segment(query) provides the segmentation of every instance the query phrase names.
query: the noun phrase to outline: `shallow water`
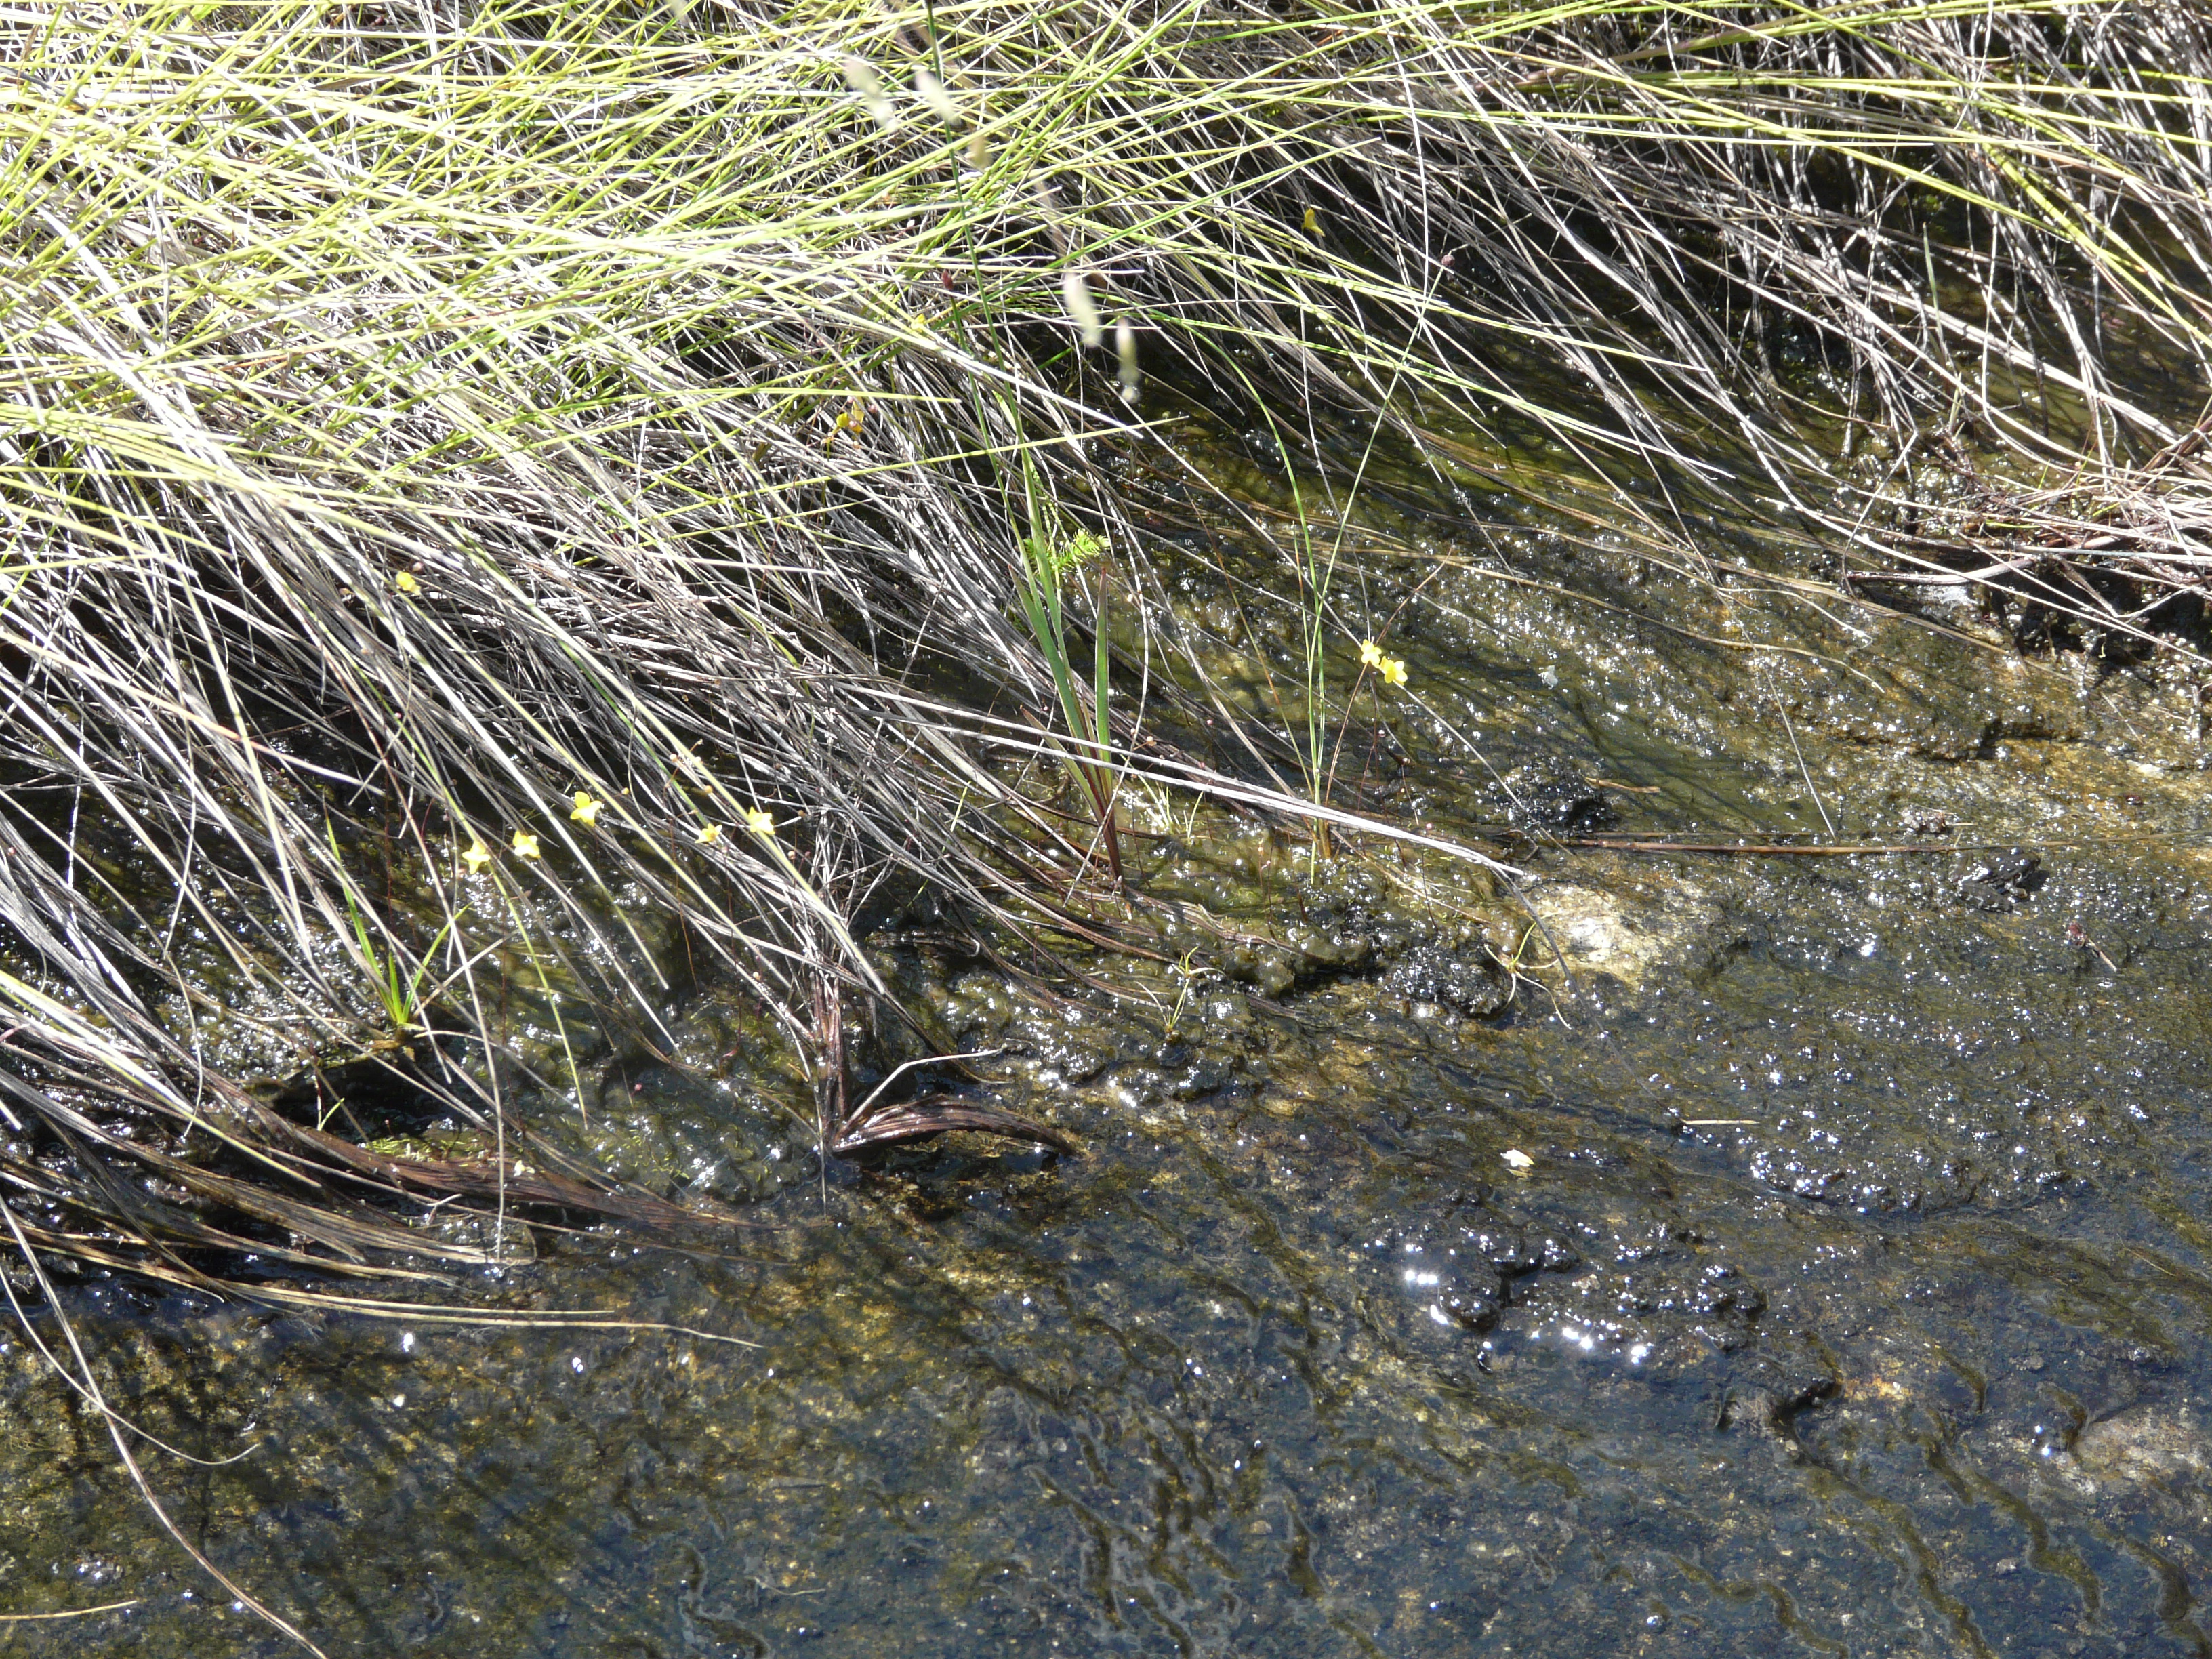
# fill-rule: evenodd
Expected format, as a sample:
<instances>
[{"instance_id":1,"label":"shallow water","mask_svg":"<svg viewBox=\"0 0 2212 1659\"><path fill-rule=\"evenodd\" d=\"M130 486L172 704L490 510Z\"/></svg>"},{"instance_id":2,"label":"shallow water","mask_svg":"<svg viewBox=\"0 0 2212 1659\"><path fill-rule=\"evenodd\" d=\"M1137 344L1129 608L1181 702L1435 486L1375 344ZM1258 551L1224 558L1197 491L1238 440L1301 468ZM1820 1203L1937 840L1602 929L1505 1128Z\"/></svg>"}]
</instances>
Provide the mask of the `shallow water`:
<instances>
[{"instance_id":1,"label":"shallow water","mask_svg":"<svg viewBox=\"0 0 2212 1659\"><path fill-rule=\"evenodd\" d=\"M1858 609L1826 615L1749 582L1717 591L1523 533L1496 545L1455 540L1432 519L1394 526L1414 550L1362 568L1376 615L1439 556L1582 589L1614 611L1455 568L1395 634L1425 708L1394 709L1390 806L1470 830L1606 792L1614 836L1730 841L1815 831L1917 850L1834 859L1531 848L1521 858L1573 988L1527 943L1515 997L1475 971L1474 927L1510 954L1514 908L1450 863L1358 846L1313 881L1293 841L1213 821L1141 842L1140 892L1206 898L1260 942L1190 982L1154 973L1156 1007L1009 981L907 926L877 943L950 1040L1001 1047L1004 1092L1086 1144L1079 1160L952 1141L819 1179L769 1103L714 1085L732 1026L711 988L683 1009L691 1071L610 1066L593 1149L665 1185L726 1161L766 1224L718 1258L645 1250L614 1235L541 1238L542 1261L471 1288L481 1306L594 1306L744 1338L746 1349L665 1332L455 1331L72 1293L118 1408L220 1469L147 1454L154 1484L190 1536L336 1652L576 1654L2201 1654L2212 1480L2212 1199L2206 1183L2212 855L2195 709L2180 679L2039 661ZM216 1655L283 1651L160 1536L92 1424L17 1337L0 1353L0 1559L11 1613L134 1603L87 1620L0 1627L19 1651Z\"/></svg>"}]
</instances>

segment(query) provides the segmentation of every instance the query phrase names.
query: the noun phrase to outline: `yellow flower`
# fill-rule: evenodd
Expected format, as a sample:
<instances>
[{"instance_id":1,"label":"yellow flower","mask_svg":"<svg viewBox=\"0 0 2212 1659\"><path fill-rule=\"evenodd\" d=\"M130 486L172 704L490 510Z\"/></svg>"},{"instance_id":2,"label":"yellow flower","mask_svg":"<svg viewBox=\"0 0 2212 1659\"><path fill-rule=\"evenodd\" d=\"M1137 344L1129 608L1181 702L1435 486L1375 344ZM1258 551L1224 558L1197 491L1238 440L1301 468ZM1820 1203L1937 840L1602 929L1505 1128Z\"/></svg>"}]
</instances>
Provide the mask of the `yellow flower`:
<instances>
[{"instance_id":1,"label":"yellow flower","mask_svg":"<svg viewBox=\"0 0 2212 1659\"><path fill-rule=\"evenodd\" d=\"M1370 638L1363 641L1360 647L1360 659L1364 667L1378 667L1383 661L1382 654L1377 643Z\"/></svg>"},{"instance_id":2,"label":"yellow flower","mask_svg":"<svg viewBox=\"0 0 2212 1659\"><path fill-rule=\"evenodd\" d=\"M599 813L604 803L593 798L586 791L578 790L574 796L574 806L570 815L571 818L587 826L594 826Z\"/></svg>"},{"instance_id":3,"label":"yellow flower","mask_svg":"<svg viewBox=\"0 0 2212 1659\"><path fill-rule=\"evenodd\" d=\"M472 840L471 846L460 854L462 861L472 873L479 873L492 861L495 855L478 840Z\"/></svg>"},{"instance_id":4,"label":"yellow flower","mask_svg":"<svg viewBox=\"0 0 2212 1659\"><path fill-rule=\"evenodd\" d=\"M1389 685L1401 688L1407 684L1407 665L1401 659L1385 657L1381 659L1379 666L1382 679Z\"/></svg>"},{"instance_id":5,"label":"yellow flower","mask_svg":"<svg viewBox=\"0 0 2212 1659\"><path fill-rule=\"evenodd\" d=\"M696 838L701 844L712 845L718 842L721 833L721 826L711 823L700 827L696 833Z\"/></svg>"},{"instance_id":6,"label":"yellow flower","mask_svg":"<svg viewBox=\"0 0 2212 1659\"><path fill-rule=\"evenodd\" d=\"M420 592L420 585L417 580L411 573L404 570L398 573L394 579L395 586L402 594L414 594Z\"/></svg>"},{"instance_id":7,"label":"yellow flower","mask_svg":"<svg viewBox=\"0 0 2212 1659\"><path fill-rule=\"evenodd\" d=\"M535 860L540 857L539 837L532 833L519 830L514 835L512 843L513 850L523 859Z\"/></svg>"},{"instance_id":8,"label":"yellow flower","mask_svg":"<svg viewBox=\"0 0 2212 1659\"><path fill-rule=\"evenodd\" d=\"M744 810L743 817L746 828L763 839L773 839L775 825L771 815L764 811L755 808Z\"/></svg>"}]
</instances>

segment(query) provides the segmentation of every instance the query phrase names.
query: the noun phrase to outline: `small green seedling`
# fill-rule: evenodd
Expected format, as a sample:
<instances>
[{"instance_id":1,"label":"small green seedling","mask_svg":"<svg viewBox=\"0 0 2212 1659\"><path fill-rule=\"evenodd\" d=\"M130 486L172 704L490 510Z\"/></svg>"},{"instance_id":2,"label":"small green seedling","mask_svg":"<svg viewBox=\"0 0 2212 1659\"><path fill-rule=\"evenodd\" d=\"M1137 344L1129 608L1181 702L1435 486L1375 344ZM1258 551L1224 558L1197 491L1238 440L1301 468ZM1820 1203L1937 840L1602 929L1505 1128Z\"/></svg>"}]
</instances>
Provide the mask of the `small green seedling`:
<instances>
[{"instance_id":1,"label":"small green seedling","mask_svg":"<svg viewBox=\"0 0 2212 1659\"><path fill-rule=\"evenodd\" d=\"M343 896L358 955L395 1036L404 1038L423 1029L420 1022L422 986L432 958L459 918L459 912L450 915L410 973L406 972L397 951L387 956L378 948L367 916L349 881L343 886ZM334 859L340 855L334 827L326 822L326 831Z\"/></svg>"},{"instance_id":2,"label":"small green seedling","mask_svg":"<svg viewBox=\"0 0 2212 1659\"><path fill-rule=\"evenodd\" d=\"M1123 877L1115 811L1121 775L1111 759L1106 582L1102 570L1096 582L1092 623L1094 651L1088 707L1073 671L1063 599L1067 582L1086 566L1102 563L1108 548L1101 538L1085 529L1066 538L1054 534L1045 524L1036 471L1029 466L1026 479L1030 531L1022 540L1023 562L1018 586L1025 621L1050 667L1065 732L1054 741L1068 775L1093 812L1109 864L1117 882Z\"/></svg>"},{"instance_id":3,"label":"small green seedling","mask_svg":"<svg viewBox=\"0 0 2212 1659\"><path fill-rule=\"evenodd\" d=\"M1193 996L1194 989L1200 980L1206 976L1208 970L1194 966L1199 949L1194 946L1184 953L1173 966L1171 970L1179 979L1179 989L1176 1003L1165 1023L1164 1032L1170 1039L1175 1036Z\"/></svg>"}]
</instances>

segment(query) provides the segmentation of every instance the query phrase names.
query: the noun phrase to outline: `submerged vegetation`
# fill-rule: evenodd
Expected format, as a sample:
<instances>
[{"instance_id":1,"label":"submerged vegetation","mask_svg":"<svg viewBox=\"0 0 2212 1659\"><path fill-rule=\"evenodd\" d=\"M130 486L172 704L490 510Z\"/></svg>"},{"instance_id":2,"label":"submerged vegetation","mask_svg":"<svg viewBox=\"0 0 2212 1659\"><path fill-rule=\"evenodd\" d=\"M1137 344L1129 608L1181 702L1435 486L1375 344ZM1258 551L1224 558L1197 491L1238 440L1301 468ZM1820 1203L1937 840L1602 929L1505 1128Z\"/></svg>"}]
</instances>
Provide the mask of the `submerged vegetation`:
<instances>
[{"instance_id":1,"label":"submerged vegetation","mask_svg":"<svg viewBox=\"0 0 2212 1659\"><path fill-rule=\"evenodd\" d=\"M610 1025L656 1053L673 971L739 981L811 1089L823 1152L963 1127L1050 1135L975 1099L848 1093L850 1024L899 1018L859 929L915 896L1005 938L1159 947L1118 889L1131 792L1419 840L1419 826L1361 816L1336 788L1352 702L1419 695L1346 578L1378 452L1457 486L1608 515L1636 548L1698 568L1701 501L1756 495L1835 587L1966 584L2099 648L2201 650L2212 520L2212 24L2198 7L2114 3L1595 4L270 4L23 7L0 25L0 644L8 668L0 839L5 1204L25 1255L297 1297L295 1281L498 1260L512 1205L671 1226L699 1209L610 1179L515 1111L525 1080L584 1102L578 1050ZM1274 556L1296 636L1272 724L1233 714L1174 611L1172 562L1224 526ZM1177 444L1193 427L1239 434L1294 509L1211 489ZM372 1085L410 1090L458 1140L379 1135L354 1108ZM425 1205L463 1198L495 1218L483 1231L420 1224Z\"/></svg>"}]
</instances>

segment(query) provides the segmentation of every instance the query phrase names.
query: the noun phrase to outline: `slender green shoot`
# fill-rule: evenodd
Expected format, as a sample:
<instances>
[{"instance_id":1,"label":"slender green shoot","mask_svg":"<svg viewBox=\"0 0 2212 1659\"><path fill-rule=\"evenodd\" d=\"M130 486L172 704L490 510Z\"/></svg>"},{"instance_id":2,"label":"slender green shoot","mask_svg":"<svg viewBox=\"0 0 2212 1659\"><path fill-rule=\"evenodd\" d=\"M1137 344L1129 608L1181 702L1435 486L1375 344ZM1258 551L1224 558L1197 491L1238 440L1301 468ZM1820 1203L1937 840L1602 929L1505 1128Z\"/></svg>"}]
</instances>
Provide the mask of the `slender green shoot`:
<instances>
[{"instance_id":1,"label":"slender green shoot","mask_svg":"<svg viewBox=\"0 0 2212 1659\"><path fill-rule=\"evenodd\" d=\"M1024 455L1028 531L1021 540L1022 560L1018 586L1024 621L1051 673L1062 726L1053 743L1079 795L1089 808L1115 882L1124 878L1115 815L1121 775L1114 760L1109 707L1109 586L1104 564L1108 544L1089 529L1064 534L1053 524L1033 463ZM1076 677L1065 600L1067 586L1087 567L1094 568L1091 586L1093 660L1087 698Z\"/></svg>"},{"instance_id":2,"label":"slender green shoot","mask_svg":"<svg viewBox=\"0 0 2212 1659\"><path fill-rule=\"evenodd\" d=\"M434 956L466 908L450 913L410 973L396 947L386 951L378 945L367 914L350 880L341 884L341 893L359 963L363 969L394 1038L402 1041L424 1030L422 988ZM334 862L343 859L335 826L326 821L325 829Z\"/></svg>"}]
</instances>

